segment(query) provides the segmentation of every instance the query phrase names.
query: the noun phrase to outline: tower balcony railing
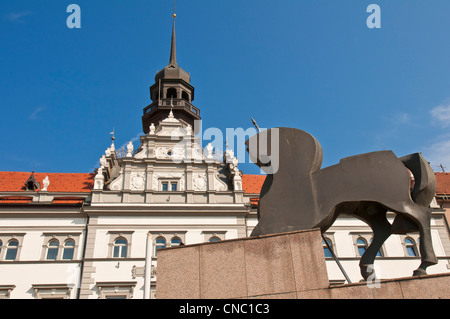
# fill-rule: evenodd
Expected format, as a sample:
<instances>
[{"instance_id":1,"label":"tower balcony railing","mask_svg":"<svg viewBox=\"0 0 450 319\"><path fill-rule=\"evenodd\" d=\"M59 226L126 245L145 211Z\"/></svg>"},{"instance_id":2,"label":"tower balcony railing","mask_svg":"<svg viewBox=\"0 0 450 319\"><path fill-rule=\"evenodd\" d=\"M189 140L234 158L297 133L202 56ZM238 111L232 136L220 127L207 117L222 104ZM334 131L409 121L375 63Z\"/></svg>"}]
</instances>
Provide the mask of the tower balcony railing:
<instances>
[{"instance_id":1,"label":"tower balcony railing","mask_svg":"<svg viewBox=\"0 0 450 319\"><path fill-rule=\"evenodd\" d=\"M200 116L200 110L184 99L177 99L167 98L165 99L159 99L148 106L144 109L144 114L148 114L159 108L168 109L169 109L173 106L176 110L182 108L189 111L198 116Z\"/></svg>"}]
</instances>

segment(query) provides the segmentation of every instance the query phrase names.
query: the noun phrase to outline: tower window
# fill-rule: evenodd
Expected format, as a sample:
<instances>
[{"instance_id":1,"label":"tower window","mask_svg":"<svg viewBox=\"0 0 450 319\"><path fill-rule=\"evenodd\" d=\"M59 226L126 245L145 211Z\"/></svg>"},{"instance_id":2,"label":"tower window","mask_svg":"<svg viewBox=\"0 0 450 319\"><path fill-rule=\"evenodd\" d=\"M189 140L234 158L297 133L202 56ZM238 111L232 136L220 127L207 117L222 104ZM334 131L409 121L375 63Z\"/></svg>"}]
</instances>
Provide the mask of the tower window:
<instances>
[{"instance_id":1,"label":"tower window","mask_svg":"<svg viewBox=\"0 0 450 319\"><path fill-rule=\"evenodd\" d=\"M177 92L175 88L169 88L167 91L167 98L170 99L176 99L177 97Z\"/></svg>"},{"instance_id":2,"label":"tower window","mask_svg":"<svg viewBox=\"0 0 450 319\"><path fill-rule=\"evenodd\" d=\"M182 99L186 100L186 101L190 102L189 95L187 92L183 91L182 94Z\"/></svg>"}]
</instances>

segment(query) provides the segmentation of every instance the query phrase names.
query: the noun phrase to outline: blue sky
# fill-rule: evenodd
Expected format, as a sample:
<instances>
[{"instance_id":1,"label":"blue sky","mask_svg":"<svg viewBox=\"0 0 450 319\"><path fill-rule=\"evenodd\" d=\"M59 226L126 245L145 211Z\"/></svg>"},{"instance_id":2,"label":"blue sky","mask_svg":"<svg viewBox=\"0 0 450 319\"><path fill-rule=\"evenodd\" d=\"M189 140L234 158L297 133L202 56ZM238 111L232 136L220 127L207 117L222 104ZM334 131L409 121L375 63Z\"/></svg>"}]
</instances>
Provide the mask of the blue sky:
<instances>
[{"instance_id":1,"label":"blue sky","mask_svg":"<svg viewBox=\"0 0 450 319\"><path fill-rule=\"evenodd\" d=\"M421 151L437 172L441 163L450 171L450 24L450 0L415 1L349 0L232 0L222 1L200 0L177 0L177 63L191 74L191 83L196 88L194 105L201 109L204 128L251 128L250 115L256 119L260 127L295 127L311 133L321 143L324 153L323 167L335 164L343 157L390 148L398 157ZM137 139L142 130L142 109L150 103L149 88L153 83L155 73L168 64L173 4L171 0L89 0L56 1L52 0L2 0L0 4L0 103L2 123L0 127L2 146L0 153L0 171L91 172L98 166L98 160L110 143L110 132L115 128L117 148L133 139L137 149ZM81 7L81 29L68 29L66 7L73 2ZM369 29L366 24L368 4L379 4L381 11L381 29ZM241 164L244 173L259 173L254 164Z\"/></svg>"}]
</instances>

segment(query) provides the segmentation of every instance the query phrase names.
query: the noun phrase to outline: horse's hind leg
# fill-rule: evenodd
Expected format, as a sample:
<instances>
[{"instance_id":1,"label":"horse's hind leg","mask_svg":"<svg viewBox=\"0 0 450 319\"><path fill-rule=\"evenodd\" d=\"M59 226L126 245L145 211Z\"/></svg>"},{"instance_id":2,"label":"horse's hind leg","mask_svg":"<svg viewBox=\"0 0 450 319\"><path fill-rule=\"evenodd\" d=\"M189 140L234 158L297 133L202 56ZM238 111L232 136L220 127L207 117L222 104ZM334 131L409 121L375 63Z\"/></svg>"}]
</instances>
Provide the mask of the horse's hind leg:
<instances>
[{"instance_id":1,"label":"horse's hind leg","mask_svg":"<svg viewBox=\"0 0 450 319\"><path fill-rule=\"evenodd\" d=\"M380 205L370 204L365 211L361 211L358 215L370 226L373 231L374 235L372 242L363 255L360 260L360 264L359 264L362 277L366 280L370 279L375 279L375 271L373 266L375 258L381 247L391 233L391 224L387 221L386 216L387 209Z\"/></svg>"},{"instance_id":2,"label":"horse's hind leg","mask_svg":"<svg viewBox=\"0 0 450 319\"><path fill-rule=\"evenodd\" d=\"M432 244L431 229L430 225L431 215L431 209L420 206L416 206L417 208L414 213L410 214L411 217L413 217L419 227L420 239L420 243L419 247L421 256L421 263L418 269L414 271L413 276L426 275L426 267L437 264L437 258L436 258Z\"/></svg>"}]
</instances>

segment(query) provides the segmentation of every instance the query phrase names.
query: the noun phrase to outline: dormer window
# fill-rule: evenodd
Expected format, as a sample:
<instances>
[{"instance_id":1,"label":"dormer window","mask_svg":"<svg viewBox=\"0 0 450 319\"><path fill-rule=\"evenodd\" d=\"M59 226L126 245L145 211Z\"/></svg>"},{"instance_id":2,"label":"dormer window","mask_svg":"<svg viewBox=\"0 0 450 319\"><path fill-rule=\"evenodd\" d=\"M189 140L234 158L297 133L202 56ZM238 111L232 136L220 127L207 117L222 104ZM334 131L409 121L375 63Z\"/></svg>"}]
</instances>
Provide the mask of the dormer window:
<instances>
[{"instance_id":1,"label":"dormer window","mask_svg":"<svg viewBox=\"0 0 450 319\"><path fill-rule=\"evenodd\" d=\"M30 177L29 177L25 183L24 189L27 191L34 191L40 188L40 186L37 182L34 176L34 172L33 171Z\"/></svg>"}]
</instances>

